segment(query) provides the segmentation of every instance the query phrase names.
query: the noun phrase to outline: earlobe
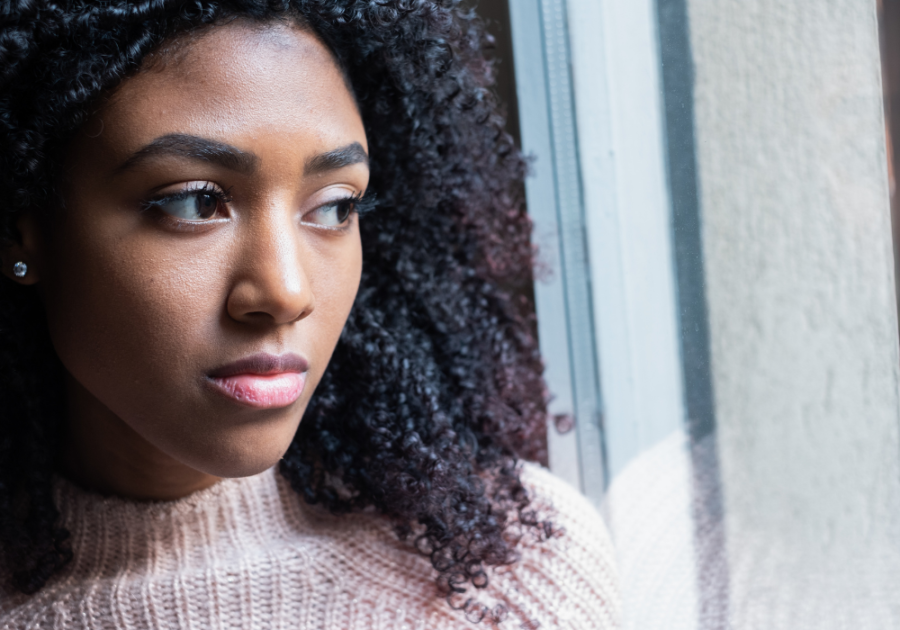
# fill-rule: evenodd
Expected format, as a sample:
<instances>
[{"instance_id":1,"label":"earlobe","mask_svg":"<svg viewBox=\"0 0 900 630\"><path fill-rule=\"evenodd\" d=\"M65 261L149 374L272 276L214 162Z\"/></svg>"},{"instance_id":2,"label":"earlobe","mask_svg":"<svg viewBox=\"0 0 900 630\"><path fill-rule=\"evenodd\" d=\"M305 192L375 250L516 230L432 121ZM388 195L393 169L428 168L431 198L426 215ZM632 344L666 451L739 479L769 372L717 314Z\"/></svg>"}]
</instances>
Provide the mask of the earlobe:
<instances>
[{"instance_id":1,"label":"earlobe","mask_svg":"<svg viewBox=\"0 0 900 630\"><path fill-rule=\"evenodd\" d=\"M2 270L2 274L21 285L33 285L39 281L38 265L39 251L38 223L30 213L20 217L17 223L19 235L19 242L7 242L2 250Z\"/></svg>"},{"instance_id":2,"label":"earlobe","mask_svg":"<svg viewBox=\"0 0 900 630\"><path fill-rule=\"evenodd\" d=\"M23 285L32 285L37 283L39 278L33 264L29 264L27 256L16 256L13 252L22 248L14 246L3 252L2 261L3 268L1 273L17 283Z\"/></svg>"}]
</instances>

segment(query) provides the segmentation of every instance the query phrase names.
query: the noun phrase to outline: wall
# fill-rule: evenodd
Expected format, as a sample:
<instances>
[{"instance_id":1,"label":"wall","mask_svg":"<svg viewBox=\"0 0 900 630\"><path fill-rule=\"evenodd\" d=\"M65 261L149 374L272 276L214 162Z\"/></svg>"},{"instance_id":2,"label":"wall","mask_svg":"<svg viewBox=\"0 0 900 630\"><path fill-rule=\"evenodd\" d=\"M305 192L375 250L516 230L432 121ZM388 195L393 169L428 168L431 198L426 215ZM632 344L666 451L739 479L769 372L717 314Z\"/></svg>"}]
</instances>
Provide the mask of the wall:
<instances>
[{"instance_id":1,"label":"wall","mask_svg":"<svg viewBox=\"0 0 900 630\"><path fill-rule=\"evenodd\" d=\"M730 619L737 628L883 628L900 626L900 561L900 433L898 429L898 343L875 0L754 0L689 0L688 5L695 73L694 98L697 158L711 353L728 565Z\"/></svg>"}]
</instances>

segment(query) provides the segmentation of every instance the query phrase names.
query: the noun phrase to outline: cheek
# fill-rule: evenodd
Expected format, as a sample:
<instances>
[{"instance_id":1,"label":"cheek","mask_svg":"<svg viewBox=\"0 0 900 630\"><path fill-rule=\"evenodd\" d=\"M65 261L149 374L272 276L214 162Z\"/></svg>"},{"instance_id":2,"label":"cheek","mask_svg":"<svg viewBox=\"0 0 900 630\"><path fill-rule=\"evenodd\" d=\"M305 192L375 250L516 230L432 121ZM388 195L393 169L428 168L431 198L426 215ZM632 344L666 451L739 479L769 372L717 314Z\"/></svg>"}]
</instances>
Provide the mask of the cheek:
<instances>
[{"instance_id":1,"label":"cheek","mask_svg":"<svg viewBox=\"0 0 900 630\"><path fill-rule=\"evenodd\" d=\"M343 315L342 322L347 318L354 302L360 283L362 268L362 249L358 234L336 253L326 257L321 257L322 261L319 265L318 280L314 288L317 298L321 295L325 310L329 311L329 315Z\"/></svg>"},{"instance_id":2,"label":"cheek","mask_svg":"<svg viewBox=\"0 0 900 630\"><path fill-rule=\"evenodd\" d=\"M338 248L332 248L329 252L316 251L315 263L310 270L310 284L316 298L316 306L307 323L310 330L315 332L312 340L315 347L317 368L313 376L315 385L321 377L334 350L354 303L359 286L362 269L362 250L358 234Z\"/></svg>"},{"instance_id":3,"label":"cheek","mask_svg":"<svg viewBox=\"0 0 900 630\"><path fill-rule=\"evenodd\" d=\"M208 261L216 259L215 252L201 252L187 260L175 255L177 249L155 246L137 239L103 239L77 233L67 234L66 243L59 247L45 283L45 302L54 345L67 370L101 401L122 417L127 416L127 408L138 402L146 409L155 403L147 394L162 386L174 402L180 397L173 385L182 382L204 356L203 348L214 344L221 301L221 269L217 274Z\"/></svg>"}]
</instances>

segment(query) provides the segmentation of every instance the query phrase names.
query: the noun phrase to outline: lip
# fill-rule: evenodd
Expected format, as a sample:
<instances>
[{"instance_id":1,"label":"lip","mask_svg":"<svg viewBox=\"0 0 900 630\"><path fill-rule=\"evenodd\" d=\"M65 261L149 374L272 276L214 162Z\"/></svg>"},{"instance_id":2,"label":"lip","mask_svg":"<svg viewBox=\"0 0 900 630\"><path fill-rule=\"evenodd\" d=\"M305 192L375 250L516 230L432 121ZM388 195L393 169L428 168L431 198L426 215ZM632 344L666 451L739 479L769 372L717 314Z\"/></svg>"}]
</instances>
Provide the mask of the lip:
<instances>
[{"instance_id":1,"label":"lip","mask_svg":"<svg viewBox=\"0 0 900 630\"><path fill-rule=\"evenodd\" d=\"M307 360L295 354L274 355L265 353L261 353L246 357L211 371L208 375L208 381L217 392L244 406L261 409L278 408L292 405L302 394L309 365Z\"/></svg>"}]
</instances>

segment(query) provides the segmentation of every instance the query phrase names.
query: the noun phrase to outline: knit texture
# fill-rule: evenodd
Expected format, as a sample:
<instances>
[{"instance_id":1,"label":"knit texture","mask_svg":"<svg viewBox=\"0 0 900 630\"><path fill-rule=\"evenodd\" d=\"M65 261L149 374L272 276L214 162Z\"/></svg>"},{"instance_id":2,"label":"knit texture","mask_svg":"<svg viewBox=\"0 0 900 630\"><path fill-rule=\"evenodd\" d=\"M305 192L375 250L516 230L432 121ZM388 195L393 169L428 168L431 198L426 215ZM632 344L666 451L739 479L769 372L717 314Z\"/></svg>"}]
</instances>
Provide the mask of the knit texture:
<instances>
[{"instance_id":1,"label":"knit texture","mask_svg":"<svg viewBox=\"0 0 900 630\"><path fill-rule=\"evenodd\" d=\"M305 504L274 468L254 477L227 480L178 501L146 503L99 497L60 480L56 495L67 527L72 533L75 558L69 568L32 597L0 590L0 627L7 629L131 630L151 628L221 630L227 629L292 630L431 630L498 627L503 629L610 629L619 627L619 598L612 546L602 519L579 493L536 465L524 464L521 478L544 515L548 514L560 533L541 543L526 533L520 544L521 559L514 564L489 570L490 586L475 593L485 604L505 603L509 613L499 627L486 622L474 625L438 595L430 562L397 538L388 522L374 513L335 516Z\"/></svg>"}]
</instances>

